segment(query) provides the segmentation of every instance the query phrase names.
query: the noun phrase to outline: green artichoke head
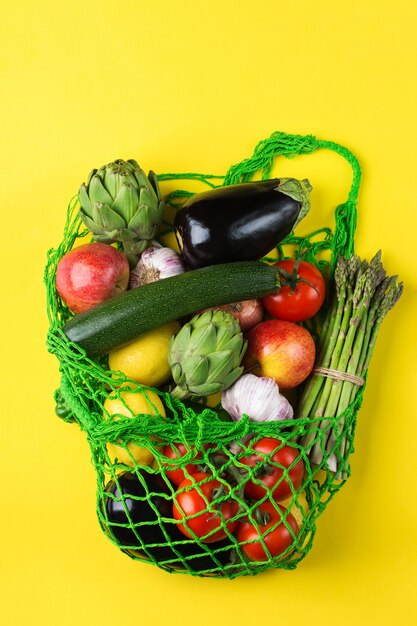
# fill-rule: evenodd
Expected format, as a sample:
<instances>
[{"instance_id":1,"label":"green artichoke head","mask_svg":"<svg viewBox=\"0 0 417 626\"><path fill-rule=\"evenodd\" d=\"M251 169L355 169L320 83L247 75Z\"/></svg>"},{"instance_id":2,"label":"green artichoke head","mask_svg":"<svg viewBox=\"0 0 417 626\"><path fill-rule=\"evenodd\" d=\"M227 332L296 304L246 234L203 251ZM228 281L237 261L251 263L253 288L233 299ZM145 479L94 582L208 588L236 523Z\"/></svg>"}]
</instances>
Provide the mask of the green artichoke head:
<instances>
[{"instance_id":1,"label":"green artichoke head","mask_svg":"<svg viewBox=\"0 0 417 626\"><path fill-rule=\"evenodd\" d=\"M238 321L228 312L220 311L210 311L194 316L191 321L184 325L177 335L172 339L169 354L169 362L174 380L177 386L172 393L173 397L182 398L189 396L207 396L221 391L232 385L243 372L241 364L247 345L243 337Z\"/></svg>"},{"instance_id":2,"label":"green artichoke head","mask_svg":"<svg viewBox=\"0 0 417 626\"><path fill-rule=\"evenodd\" d=\"M147 246L147 242L156 236L163 215L164 207L155 173L151 171L146 175L134 159L126 161L119 159L91 172L86 183L82 184L79 191L80 215L84 223L91 232L95 240L106 243L118 242L122 244L131 268L135 266L140 255Z\"/></svg>"}]
</instances>

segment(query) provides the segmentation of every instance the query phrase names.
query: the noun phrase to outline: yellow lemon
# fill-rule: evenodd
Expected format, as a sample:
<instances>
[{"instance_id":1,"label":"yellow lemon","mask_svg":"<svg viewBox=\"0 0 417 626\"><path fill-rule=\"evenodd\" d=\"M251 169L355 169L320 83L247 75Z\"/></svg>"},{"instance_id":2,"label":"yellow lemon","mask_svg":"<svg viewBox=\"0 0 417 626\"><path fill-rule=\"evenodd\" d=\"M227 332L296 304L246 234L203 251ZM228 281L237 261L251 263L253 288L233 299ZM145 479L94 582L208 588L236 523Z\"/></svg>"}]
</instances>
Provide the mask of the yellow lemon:
<instances>
[{"instance_id":1,"label":"yellow lemon","mask_svg":"<svg viewBox=\"0 0 417 626\"><path fill-rule=\"evenodd\" d=\"M104 404L104 411L103 415L105 419L112 418L116 420L122 417L133 417L140 414L156 415L158 414L165 417L165 409L158 395L154 392L150 390L145 390L137 392L132 391L128 384L118 389L118 392L107 397ZM149 449L130 443L126 445L119 445L108 442L107 447L110 458L113 463L116 458L121 462L131 467L137 465L151 465L154 459L152 452Z\"/></svg>"},{"instance_id":2,"label":"yellow lemon","mask_svg":"<svg viewBox=\"0 0 417 626\"><path fill-rule=\"evenodd\" d=\"M220 392L206 397L207 406L213 408L217 406L220 402L221 401L222 393Z\"/></svg>"},{"instance_id":3,"label":"yellow lemon","mask_svg":"<svg viewBox=\"0 0 417 626\"><path fill-rule=\"evenodd\" d=\"M165 246L169 247L179 253L179 249L178 245L177 240L174 233L172 232L166 234L161 237L161 241Z\"/></svg>"},{"instance_id":4,"label":"yellow lemon","mask_svg":"<svg viewBox=\"0 0 417 626\"><path fill-rule=\"evenodd\" d=\"M310 510L304 490L296 496L296 501L293 501L293 496L290 496L287 500L279 502L279 504L287 509L290 508L290 513L293 515L298 525L300 531L306 522L306 518ZM311 537L311 531L309 531L304 539L303 543L299 546L298 553L301 554L301 552L307 545ZM284 559L294 553L294 550L290 550L283 558Z\"/></svg>"},{"instance_id":5,"label":"yellow lemon","mask_svg":"<svg viewBox=\"0 0 417 626\"><path fill-rule=\"evenodd\" d=\"M305 518L308 514L309 510L309 506L306 497L305 492L300 492L296 497L294 502L293 500L293 496L291 496L286 500L278 503L286 508L291 507L290 511L294 518L295 518L300 529L305 522Z\"/></svg>"},{"instance_id":6,"label":"yellow lemon","mask_svg":"<svg viewBox=\"0 0 417 626\"><path fill-rule=\"evenodd\" d=\"M119 370L124 373L127 377L138 382L143 385L156 387L167 381L171 374L168 362L168 355L171 338L178 332L180 327L177 321L173 321L163 326L143 334L135 341L127 345L110 352L109 359L109 365L112 370Z\"/></svg>"}]
</instances>

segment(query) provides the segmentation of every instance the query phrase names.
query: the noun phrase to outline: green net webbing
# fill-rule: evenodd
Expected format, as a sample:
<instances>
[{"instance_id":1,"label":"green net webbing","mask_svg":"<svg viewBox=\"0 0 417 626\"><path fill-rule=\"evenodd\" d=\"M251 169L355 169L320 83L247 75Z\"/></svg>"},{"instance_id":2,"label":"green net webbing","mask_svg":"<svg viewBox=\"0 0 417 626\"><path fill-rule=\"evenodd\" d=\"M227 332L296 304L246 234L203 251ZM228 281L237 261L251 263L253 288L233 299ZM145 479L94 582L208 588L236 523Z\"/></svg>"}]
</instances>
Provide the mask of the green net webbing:
<instances>
[{"instance_id":1,"label":"green net webbing","mask_svg":"<svg viewBox=\"0 0 417 626\"><path fill-rule=\"evenodd\" d=\"M316 529L316 520L350 475L349 465L344 461L353 450L356 416L362 400L363 386L348 408L339 417L327 416L317 419L294 419L283 422L254 423L245 418L237 422L228 421L220 408L176 400L167 391L144 387L109 369L107 358L90 359L77 345L69 342L61 328L72 315L59 298L54 284L58 261L82 239L89 236L78 215L78 199L74 198L69 205L63 238L58 247L49 251L45 271L49 328L47 349L57 357L62 378L60 387L55 393L58 415L68 422L76 422L87 437L97 477L97 517L106 536L131 558L154 564L167 571L231 578L255 574L270 568L294 569L311 549ZM194 173L157 175L163 189L164 181L185 180L210 188L248 181L257 175L269 179L276 158L310 154L323 148L334 151L347 160L352 169L353 179L347 200L335 208L335 224L303 237L291 233L266 260L301 255L321 268L331 289L334 264L339 254L349 257L353 252L357 216L356 207L361 175L359 163L348 149L333 142L320 140L311 135L301 136L276 132L257 144L251 157L231 166L224 177ZM275 451L265 452L261 460L272 471L277 467L282 474L282 483L287 491L286 498L277 505L268 488L255 498L242 497L247 483L260 487L260 466L247 464L257 442L265 438L279 439L279 450L286 444L295 452L291 465L282 465ZM202 477L185 493L194 495L195 511L184 517L183 505L177 505L186 534L180 532L173 508L176 487L172 472L191 480L198 468ZM292 540L276 557L265 529L273 516L259 517L259 501L271 507ZM260 536L253 543L261 557L249 558L235 532L236 523L244 518L249 520ZM169 210L159 232L161 237L172 231L171 220L175 210L193 192L179 189L165 196ZM306 435L322 447L323 461L314 467L300 442ZM337 453L342 439L346 454L339 460L344 471L341 479L329 469L328 457ZM198 529L203 516L214 523L202 541ZM319 338L322 320L318 314L308 329ZM327 434L332 430L337 433L332 449L326 448ZM299 467L303 470L301 484L292 478ZM118 408L109 412L109 396ZM296 520L300 531L295 534L292 519Z\"/></svg>"}]
</instances>

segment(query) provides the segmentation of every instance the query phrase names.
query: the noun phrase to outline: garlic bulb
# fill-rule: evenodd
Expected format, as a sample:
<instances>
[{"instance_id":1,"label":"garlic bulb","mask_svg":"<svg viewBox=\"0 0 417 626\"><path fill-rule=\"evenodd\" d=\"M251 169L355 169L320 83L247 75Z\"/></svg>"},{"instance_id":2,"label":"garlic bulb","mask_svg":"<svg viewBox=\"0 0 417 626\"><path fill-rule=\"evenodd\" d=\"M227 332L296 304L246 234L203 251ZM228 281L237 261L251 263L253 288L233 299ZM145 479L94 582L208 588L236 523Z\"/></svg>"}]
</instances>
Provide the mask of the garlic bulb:
<instances>
[{"instance_id":1,"label":"garlic bulb","mask_svg":"<svg viewBox=\"0 0 417 626\"><path fill-rule=\"evenodd\" d=\"M293 408L287 399L279 393L279 388L277 384L273 379L265 377L259 377L249 373L242 376L230 387L222 393L221 403L223 407L235 421L240 420L244 414L248 415L251 421L256 421L260 422L286 420L293 418Z\"/></svg>"},{"instance_id":2,"label":"garlic bulb","mask_svg":"<svg viewBox=\"0 0 417 626\"><path fill-rule=\"evenodd\" d=\"M129 289L131 289L172 276L183 273L185 269L180 257L173 249L166 247L160 247L152 246L143 252L139 261L134 269L130 272Z\"/></svg>"}]
</instances>

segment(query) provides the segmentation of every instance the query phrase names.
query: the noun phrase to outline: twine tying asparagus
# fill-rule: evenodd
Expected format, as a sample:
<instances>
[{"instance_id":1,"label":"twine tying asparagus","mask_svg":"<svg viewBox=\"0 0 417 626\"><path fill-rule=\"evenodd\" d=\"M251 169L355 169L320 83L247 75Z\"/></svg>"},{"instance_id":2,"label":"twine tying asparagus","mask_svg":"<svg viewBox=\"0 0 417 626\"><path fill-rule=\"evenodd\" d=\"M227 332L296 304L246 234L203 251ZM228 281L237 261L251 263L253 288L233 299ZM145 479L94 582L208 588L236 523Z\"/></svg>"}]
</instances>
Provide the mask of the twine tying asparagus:
<instances>
[{"instance_id":1,"label":"twine tying asparagus","mask_svg":"<svg viewBox=\"0 0 417 626\"><path fill-rule=\"evenodd\" d=\"M364 385L364 379L359 376L352 375L342 371L324 367L315 367L313 370L313 374L319 374L325 377L331 378L335 380L347 381L360 387Z\"/></svg>"}]
</instances>

